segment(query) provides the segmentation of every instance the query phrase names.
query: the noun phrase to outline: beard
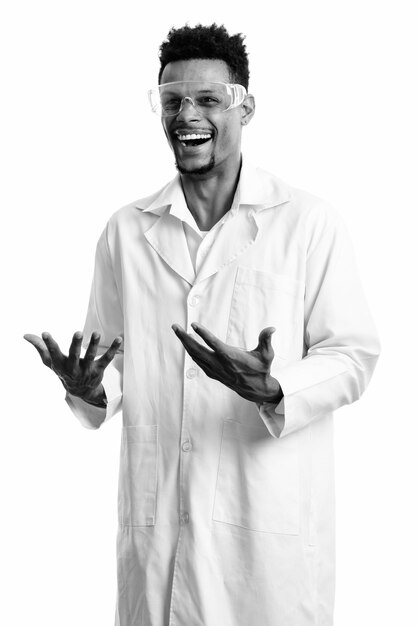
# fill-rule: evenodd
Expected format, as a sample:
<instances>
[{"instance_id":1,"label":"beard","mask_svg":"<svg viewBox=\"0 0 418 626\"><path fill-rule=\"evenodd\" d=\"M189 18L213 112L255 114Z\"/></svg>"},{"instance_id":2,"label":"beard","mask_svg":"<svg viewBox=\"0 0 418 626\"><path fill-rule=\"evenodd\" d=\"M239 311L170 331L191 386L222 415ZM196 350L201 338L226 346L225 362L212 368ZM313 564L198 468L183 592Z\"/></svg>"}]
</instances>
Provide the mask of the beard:
<instances>
[{"instance_id":1,"label":"beard","mask_svg":"<svg viewBox=\"0 0 418 626\"><path fill-rule=\"evenodd\" d=\"M208 163L192 170L182 167L176 160L175 165L178 171L182 174L192 176L199 176L204 175L211 171L215 166L215 158L213 154Z\"/></svg>"}]
</instances>

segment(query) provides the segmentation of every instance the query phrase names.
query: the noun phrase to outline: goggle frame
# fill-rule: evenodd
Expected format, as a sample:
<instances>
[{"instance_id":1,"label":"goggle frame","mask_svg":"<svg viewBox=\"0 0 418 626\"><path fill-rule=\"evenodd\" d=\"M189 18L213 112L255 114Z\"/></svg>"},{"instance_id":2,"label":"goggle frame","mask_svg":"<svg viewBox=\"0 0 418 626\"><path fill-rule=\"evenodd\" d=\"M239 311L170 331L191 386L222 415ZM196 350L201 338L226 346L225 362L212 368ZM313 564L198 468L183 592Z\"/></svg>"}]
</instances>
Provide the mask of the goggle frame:
<instances>
[{"instance_id":1,"label":"goggle frame","mask_svg":"<svg viewBox=\"0 0 418 626\"><path fill-rule=\"evenodd\" d=\"M168 83L163 83L152 89L148 90L148 97L152 112L164 118L167 117L173 117L179 114L182 110L184 105L184 101L187 100L191 103L196 110L202 112L200 105L196 104L194 100L190 95L182 97L180 103L178 111L171 113L167 113L163 114L163 109L160 96L161 92L161 88L173 85L185 84L222 85L226 87L228 94L231 98L231 103L227 108L217 112L223 113L241 105L247 95L247 91L245 87L237 83L226 83L218 81L173 81Z\"/></svg>"}]
</instances>

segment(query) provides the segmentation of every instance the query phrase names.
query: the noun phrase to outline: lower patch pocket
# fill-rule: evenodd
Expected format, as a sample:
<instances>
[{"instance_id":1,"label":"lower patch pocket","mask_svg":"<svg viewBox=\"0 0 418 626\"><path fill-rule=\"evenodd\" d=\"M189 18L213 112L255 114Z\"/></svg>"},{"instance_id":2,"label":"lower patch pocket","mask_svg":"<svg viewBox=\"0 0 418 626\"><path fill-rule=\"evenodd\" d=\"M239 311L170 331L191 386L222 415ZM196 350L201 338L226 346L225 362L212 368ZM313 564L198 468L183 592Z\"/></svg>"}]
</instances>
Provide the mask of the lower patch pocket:
<instances>
[{"instance_id":1,"label":"lower patch pocket","mask_svg":"<svg viewBox=\"0 0 418 626\"><path fill-rule=\"evenodd\" d=\"M125 426L122 431L121 454L119 485L119 507L121 523L125 526L151 526L155 525L157 490L158 436L158 425L144 425L142 426Z\"/></svg>"},{"instance_id":2,"label":"lower patch pocket","mask_svg":"<svg viewBox=\"0 0 418 626\"><path fill-rule=\"evenodd\" d=\"M264 427L245 425L233 420L226 420L223 424L223 431L213 513L213 520L238 526L255 531L288 534L299 534L299 465L296 439L290 435L281 439L272 438Z\"/></svg>"}]
</instances>

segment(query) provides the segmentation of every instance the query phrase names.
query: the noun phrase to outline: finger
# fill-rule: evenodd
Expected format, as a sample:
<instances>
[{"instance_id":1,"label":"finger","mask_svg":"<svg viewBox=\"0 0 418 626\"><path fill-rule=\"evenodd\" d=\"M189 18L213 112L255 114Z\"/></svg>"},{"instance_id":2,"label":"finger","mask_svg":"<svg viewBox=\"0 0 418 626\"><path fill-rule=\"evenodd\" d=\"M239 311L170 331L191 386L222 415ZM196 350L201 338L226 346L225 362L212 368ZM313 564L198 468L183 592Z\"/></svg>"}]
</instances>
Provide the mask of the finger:
<instances>
[{"instance_id":1,"label":"finger","mask_svg":"<svg viewBox=\"0 0 418 626\"><path fill-rule=\"evenodd\" d=\"M84 356L84 360L88 365L96 358L97 352L98 347L100 339L100 334L97 332L93 332L91 336L90 341Z\"/></svg>"},{"instance_id":2,"label":"finger","mask_svg":"<svg viewBox=\"0 0 418 626\"><path fill-rule=\"evenodd\" d=\"M30 343L35 347L39 354L43 362L47 367L51 367L52 362L50 354L42 338L36 335L32 334L25 334L24 339Z\"/></svg>"},{"instance_id":3,"label":"finger","mask_svg":"<svg viewBox=\"0 0 418 626\"><path fill-rule=\"evenodd\" d=\"M271 340L272 334L277 330L273 327L267 327L262 330L259 335L258 344L256 350L264 355L268 356L275 355L272 347Z\"/></svg>"},{"instance_id":4,"label":"finger","mask_svg":"<svg viewBox=\"0 0 418 626\"><path fill-rule=\"evenodd\" d=\"M73 336L71 344L69 349L68 364L68 368L72 373L78 364L80 356L83 336L81 332L76 332Z\"/></svg>"},{"instance_id":5,"label":"finger","mask_svg":"<svg viewBox=\"0 0 418 626\"><path fill-rule=\"evenodd\" d=\"M101 369L105 369L114 358L120 347L123 341L122 337L116 337L106 352L96 361L96 365Z\"/></svg>"},{"instance_id":6,"label":"finger","mask_svg":"<svg viewBox=\"0 0 418 626\"><path fill-rule=\"evenodd\" d=\"M203 363L210 363L210 358L214 353L200 343L195 340L191 335L187 333L178 325L174 324L172 327L173 330L182 343L184 347L190 356L200 365L199 361Z\"/></svg>"},{"instance_id":7,"label":"finger","mask_svg":"<svg viewBox=\"0 0 418 626\"><path fill-rule=\"evenodd\" d=\"M63 362L65 358L60 349L58 344L52 337L48 332L42 333L42 337L47 347L51 357L53 366L58 366Z\"/></svg>"},{"instance_id":8,"label":"finger","mask_svg":"<svg viewBox=\"0 0 418 626\"><path fill-rule=\"evenodd\" d=\"M207 345L217 352L223 352L229 347L205 327L196 323L192 323L191 325L194 331L204 340Z\"/></svg>"}]
</instances>

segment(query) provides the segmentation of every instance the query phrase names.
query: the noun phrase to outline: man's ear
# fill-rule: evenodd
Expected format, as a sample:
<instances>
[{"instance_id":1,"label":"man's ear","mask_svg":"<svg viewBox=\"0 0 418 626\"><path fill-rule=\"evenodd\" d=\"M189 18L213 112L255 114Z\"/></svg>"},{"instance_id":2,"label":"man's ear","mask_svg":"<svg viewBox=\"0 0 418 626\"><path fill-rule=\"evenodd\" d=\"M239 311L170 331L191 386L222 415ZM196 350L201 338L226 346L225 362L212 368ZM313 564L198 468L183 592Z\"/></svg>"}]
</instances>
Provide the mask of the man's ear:
<instances>
[{"instance_id":1,"label":"man's ear","mask_svg":"<svg viewBox=\"0 0 418 626\"><path fill-rule=\"evenodd\" d=\"M247 94L241 106L241 124L246 125L250 122L255 112L255 99L251 94Z\"/></svg>"}]
</instances>

